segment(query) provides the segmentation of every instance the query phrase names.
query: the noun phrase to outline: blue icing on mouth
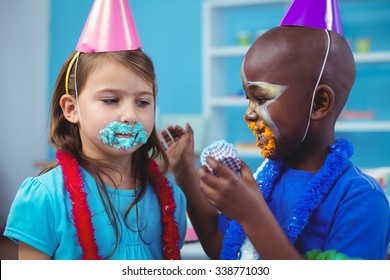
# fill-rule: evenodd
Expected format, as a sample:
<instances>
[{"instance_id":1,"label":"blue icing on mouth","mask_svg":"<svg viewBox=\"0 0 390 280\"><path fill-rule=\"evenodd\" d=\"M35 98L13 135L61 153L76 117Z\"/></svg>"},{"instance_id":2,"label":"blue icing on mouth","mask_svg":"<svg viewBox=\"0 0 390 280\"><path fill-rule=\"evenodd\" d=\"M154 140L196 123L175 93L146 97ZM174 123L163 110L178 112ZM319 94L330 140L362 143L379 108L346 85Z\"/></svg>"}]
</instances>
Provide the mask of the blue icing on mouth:
<instances>
[{"instance_id":1,"label":"blue icing on mouth","mask_svg":"<svg viewBox=\"0 0 390 280\"><path fill-rule=\"evenodd\" d=\"M145 144L147 141L147 134L143 127L141 123L137 123L134 125L129 125L121 123L115 121L109 124L103 129L100 132L100 138L103 142L103 143L118 149L122 148L126 150L139 144ZM115 134L130 134L131 132L132 137L120 137Z\"/></svg>"}]
</instances>

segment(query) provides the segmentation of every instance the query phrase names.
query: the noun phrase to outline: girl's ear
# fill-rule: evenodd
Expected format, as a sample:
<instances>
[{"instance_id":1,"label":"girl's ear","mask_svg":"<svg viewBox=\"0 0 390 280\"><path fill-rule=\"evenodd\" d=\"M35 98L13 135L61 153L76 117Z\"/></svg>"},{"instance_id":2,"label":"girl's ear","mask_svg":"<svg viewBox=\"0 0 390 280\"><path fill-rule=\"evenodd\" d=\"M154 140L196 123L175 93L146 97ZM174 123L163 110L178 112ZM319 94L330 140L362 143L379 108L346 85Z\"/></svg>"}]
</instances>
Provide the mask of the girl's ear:
<instances>
[{"instance_id":1,"label":"girl's ear","mask_svg":"<svg viewBox=\"0 0 390 280\"><path fill-rule=\"evenodd\" d=\"M325 84L320 84L317 88L314 99L313 108L311 118L313 120L318 120L322 118L327 115L327 114L333 110L335 99L335 94L331 87Z\"/></svg>"},{"instance_id":2,"label":"girl's ear","mask_svg":"<svg viewBox=\"0 0 390 280\"><path fill-rule=\"evenodd\" d=\"M70 122L76 124L79 122L78 108L76 100L74 97L68 94L64 94L61 98L59 103L62 110L65 118Z\"/></svg>"}]
</instances>

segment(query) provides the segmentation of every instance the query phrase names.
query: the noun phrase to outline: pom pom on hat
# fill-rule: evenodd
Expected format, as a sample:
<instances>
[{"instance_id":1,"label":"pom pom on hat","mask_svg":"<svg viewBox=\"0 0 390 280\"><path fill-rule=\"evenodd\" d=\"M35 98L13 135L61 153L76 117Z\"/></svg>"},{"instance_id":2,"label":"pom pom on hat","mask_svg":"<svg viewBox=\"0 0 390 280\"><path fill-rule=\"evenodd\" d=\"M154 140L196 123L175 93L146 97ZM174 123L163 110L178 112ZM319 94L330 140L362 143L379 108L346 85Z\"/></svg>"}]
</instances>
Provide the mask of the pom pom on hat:
<instances>
[{"instance_id":1,"label":"pom pom on hat","mask_svg":"<svg viewBox=\"0 0 390 280\"><path fill-rule=\"evenodd\" d=\"M218 161L226 166L235 172L239 171L241 167L241 161L238 155L238 153L234 145L223 140L221 140L213 143L209 146L205 148L201 154L200 158L201 164L206 166L209 170L209 171L214 173L206 161L206 157L210 156L214 158Z\"/></svg>"}]
</instances>

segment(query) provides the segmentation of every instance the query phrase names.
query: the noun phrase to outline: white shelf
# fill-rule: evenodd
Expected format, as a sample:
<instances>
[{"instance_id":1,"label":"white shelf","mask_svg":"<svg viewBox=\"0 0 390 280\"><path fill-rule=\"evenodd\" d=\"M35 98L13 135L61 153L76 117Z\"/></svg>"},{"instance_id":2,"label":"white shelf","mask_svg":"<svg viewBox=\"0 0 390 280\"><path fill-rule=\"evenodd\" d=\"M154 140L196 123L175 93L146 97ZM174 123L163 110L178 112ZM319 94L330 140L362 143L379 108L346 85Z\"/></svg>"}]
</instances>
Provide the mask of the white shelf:
<instances>
[{"instance_id":1,"label":"white shelf","mask_svg":"<svg viewBox=\"0 0 390 280\"><path fill-rule=\"evenodd\" d=\"M209 105L213 107L244 107L248 106L248 101L246 98L242 97L237 97L233 96L231 97L214 97L210 99L209 100L210 104Z\"/></svg>"},{"instance_id":2,"label":"white shelf","mask_svg":"<svg viewBox=\"0 0 390 280\"><path fill-rule=\"evenodd\" d=\"M390 121L378 121L373 120L369 121L338 121L336 124L335 130L338 132L390 132Z\"/></svg>"},{"instance_id":3,"label":"white shelf","mask_svg":"<svg viewBox=\"0 0 390 280\"><path fill-rule=\"evenodd\" d=\"M239 0L241 1L233 0L209 0L204 2L205 6L206 9L219 8L231 8L236 7L249 6L267 4L284 3L288 3L291 1L289 0Z\"/></svg>"},{"instance_id":4,"label":"white shelf","mask_svg":"<svg viewBox=\"0 0 390 280\"><path fill-rule=\"evenodd\" d=\"M223 58L227 57L244 56L249 48L249 46L226 46L222 47L216 47L210 48L208 54L213 57L217 58L219 57Z\"/></svg>"},{"instance_id":5,"label":"white shelf","mask_svg":"<svg viewBox=\"0 0 390 280\"><path fill-rule=\"evenodd\" d=\"M260 152L261 150L259 148L255 147L253 148L247 148L243 149L237 148L237 151L240 158L244 157L264 159Z\"/></svg>"},{"instance_id":6,"label":"white shelf","mask_svg":"<svg viewBox=\"0 0 390 280\"><path fill-rule=\"evenodd\" d=\"M390 62L390 51L375 51L377 52L358 53L354 53L355 62L358 63L377 63Z\"/></svg>"},{"instance_id":7,"label":"white shelf","mask_svg":"<svg viewBox=\"0 0 390 280\"><path fill-rule=\"evenodd\" d=\"M227 58L231 57L244 56L249 48L249 46L224 46L222 47L213 47L208 50L207 54L212 57L217 58ZM377 63L390 62L390 51L372 51L374 52L360 53L354 53L355 62L360 64L361 63Z\"/></svg>"}]
</instances>

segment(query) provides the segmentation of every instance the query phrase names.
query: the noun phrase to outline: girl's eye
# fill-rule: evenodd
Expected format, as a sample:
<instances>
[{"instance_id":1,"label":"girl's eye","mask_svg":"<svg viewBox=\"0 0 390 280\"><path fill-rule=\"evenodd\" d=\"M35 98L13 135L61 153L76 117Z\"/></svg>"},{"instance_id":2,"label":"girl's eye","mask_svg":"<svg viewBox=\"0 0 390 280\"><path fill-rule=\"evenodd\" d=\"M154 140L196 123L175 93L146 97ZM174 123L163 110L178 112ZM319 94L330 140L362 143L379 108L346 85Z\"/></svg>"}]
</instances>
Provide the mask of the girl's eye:
<instances>
[{"instance_id":1,"label":"girl's eye","mask_svg":"<svg viewBox=\"0 0 390 280\"><path fill-rule=\"evenodd\" d=\"M150 102L147 100L140 100L136 102L138 106L142 107L146 107L150 105Z\"/></svg>"},{"instance_id":2,"label":"girl's eye","mask_svg":"<svg viewBox=\"0 0 390 280\"><path fill-rule=\"evenodd\" d=\"M103 99L102 101L107 104L111 104L118 103L118 100L113 98L106 98L108 99Z\"/></svg>"}]
</instances>

